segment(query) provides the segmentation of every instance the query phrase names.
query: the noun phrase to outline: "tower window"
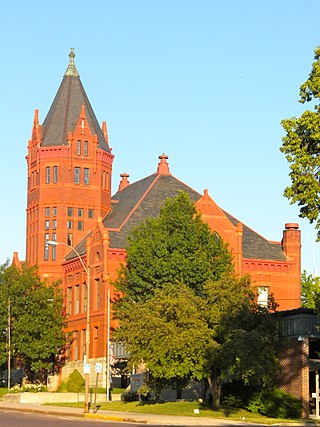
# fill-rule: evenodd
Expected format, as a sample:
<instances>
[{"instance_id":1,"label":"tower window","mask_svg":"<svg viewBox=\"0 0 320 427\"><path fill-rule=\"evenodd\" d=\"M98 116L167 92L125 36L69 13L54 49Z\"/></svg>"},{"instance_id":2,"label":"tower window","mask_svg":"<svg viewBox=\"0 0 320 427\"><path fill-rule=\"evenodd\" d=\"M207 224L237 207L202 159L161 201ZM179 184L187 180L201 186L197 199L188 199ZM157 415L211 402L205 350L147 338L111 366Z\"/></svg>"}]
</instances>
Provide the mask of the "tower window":
<instances>
[{"instance_id":1,"label":"tower window","mask_svg":"<svg viewBox=\"0 0 320 427\"><path fill-rule=\"evenodd\" d=\"M78 217L83 217L83 210L84 209L80 208L78 210Z\"/></svg>"},{"instance_id":2,"label":"tower window","mask_svg":"<svg viewBox=\"0 0 320 427\"><path fill-rule=\"evenodd\" d=\"M50 207L46 207L45 210L45 216L48 217L50 216Z\"/></svg>"},{"instance_id":3,"label":"tower window","mask_svg":"<svg viewBox=\"0 0 320 427\"><path fill-rule=\"evenodd\" d=\"M57 207L53 207L53 215L54 217L57 216Z\"/></svg>"},{"instance_id":4,"label":"tower window","mask_svg":"<svg viewBox=\"0 0 320 427\"><path fill-rule=\"evenodd\" d=\"M79 139L77 142L77 155L80 156L81 154L81 142Z\"/></svg>"},{"instance_id":5,"label":"tower window","mask_svg":"<svg viewBox=\"0 0 320 427\"><path fill-rule=\"evenodd\" d=\"M49 184L50 182L50 168L48 165L46 168L46 184Z\"/></svg>"},{"instance_id":6,"label":"tower window","mask_svg":"<svg viewBox=\"0 0 320 427\"><path fill-rule=\"evenodd\" d=\"M74 170L74 183L76 184L80 184L80 167L75 167Z\"/></svg>"},{"instance_id":7,"label":"tower window","mask_svg":"<svg viewBox=\"0 0 320 427\"><path fill-rule=\"evenodd\" d=\"M92 219L93 217L94 219L94 210L92 209L88 209L88 218Z\"/></svg>"},{"instance_id":8,"label":"tower window","mask_svg":"<svg viewBox=\"0 0 320 427\"><path fill-rule=\"evenodd\" d=\"M73 241L73 237L72 234L69 233L67 236L67 245L72 246Z\"/></svg>"},{"instance_id":9,"label":"tower window","mask_svg":"<svg viewBox=\"0 0 320 427\"><path fill-rule=\"evenodd\" d=\"M56 246L52 246L52 260L55 261L56 259ZM52 240L55 241L56 241L56 233L53 233L52 236Z\"/></svg>"},{"instance_id":10,"label":"tower window","mask_svg":"<svg viewBox=\"0 0 320 427\"><path fill-rule=\"evenodd\" d=\"M52 229L55 230L56 230L57 226L57 220L53 220L52 223Z\"/></svg>"},{"instance_id":11,"label":"tower window","mask_svg":"<svg viewBox=\"0 0 320 427\"><path fill-rule=\"evenodd\" d=\"M73 222L70 220L68 220L67 223L67 229L72 229Z\"/></svg>"},{"instance_id":12,"label":"tower window","mask_svg":"<svg viewBox=\"0 0 320 427\"><path fill-rule=\"evenodd\" d=\"M58 166L54 166L53 169L53 183L57 183L58 181Z\"/></svg>"},{"instance_id":13,"label":"tower window","mask_svg":"<svg viewBox=\"0 0 320 427\"><path fill-rule=\"evenodd\" d=\"M84 168L84 184L87 185L89 184L89 168Z\"/></svg>"},{"instance_id":14,"label":"tower window","mask_svg":"<svg viewBox=\"0 0 320 427\"><path fill-rule=\"evenodd\" d=\"M78 231L83 231L84 227L83 221L78 221Z\"/></svg>"},{"instance_id":15,"label":"tower window","mask_svg":"<svg viewBox=\"0 0 320 427\"><path fill-rule=\"evenodd\" d=\"M45 236L45 241L44 256L44 260L46 260L46 262L49 258L49 246L47 242L48 242L49 238L49 233L46 233Z\"/></svg>"},{"instance_id":16,"label":"tower window","mask_svg":"<svg viewBox=\"0 0 320 427\"><path fill-rule=\"evenodd\" d=\"M84 156L88 156L88 141L84 141Z\"/></svg>"},{"instance_id":17,"label":"tower window","mask_svg":"<svg viewBox=\"0 0 320 427\"><path fill-rule=\"evenodd\" d=\"M45 229L48 230L49 230L50 226L50 220L45 220Z\"/></svg>"}]
</instances>

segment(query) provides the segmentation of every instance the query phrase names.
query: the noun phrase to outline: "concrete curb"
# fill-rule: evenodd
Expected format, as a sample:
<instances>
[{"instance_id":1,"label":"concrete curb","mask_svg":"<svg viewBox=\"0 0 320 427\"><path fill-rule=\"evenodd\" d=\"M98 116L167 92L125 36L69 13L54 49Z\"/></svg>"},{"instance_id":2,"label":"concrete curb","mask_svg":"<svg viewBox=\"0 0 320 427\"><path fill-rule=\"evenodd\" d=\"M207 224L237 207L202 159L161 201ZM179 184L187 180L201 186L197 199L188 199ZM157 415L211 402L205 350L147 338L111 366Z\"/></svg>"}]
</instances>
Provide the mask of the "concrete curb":
<instances>
[{"instance_id":1,"label":"concrete curb","mask_svg":"<svg viewBox=\"0 0 320 427\"><path fill-rule=\"evenodd\" d=\"M49 415L54 415L65 416L73 418L75 417L78 418L99 419L106 420L122 422L128 422L145 424L148 423L148 420L138 420L131 417L125 417L106 415L100 414L94 413L96 414L87 413L69 412L62 410L56 410L52 411L47 409L38 408L22 407L18 407L6 406L0 405L0 411L9 411L29 413L33 413Z\"/></svg>"},{"instance_id":2,"label":"concrete curb","mask_svg":"<svg viewBox=\"0 0 320 427\"><path fill-rule=\"evenodd\" d=\"M96 419L100 419L113 421L124 422L129 422L145 424L148 423L148 420L137 420L133 418L127 417L121 417L98 414L93 414L87 413L82 415L84 416L82 417L92 419L92 418Z\"/></svg>"}]
</instances>

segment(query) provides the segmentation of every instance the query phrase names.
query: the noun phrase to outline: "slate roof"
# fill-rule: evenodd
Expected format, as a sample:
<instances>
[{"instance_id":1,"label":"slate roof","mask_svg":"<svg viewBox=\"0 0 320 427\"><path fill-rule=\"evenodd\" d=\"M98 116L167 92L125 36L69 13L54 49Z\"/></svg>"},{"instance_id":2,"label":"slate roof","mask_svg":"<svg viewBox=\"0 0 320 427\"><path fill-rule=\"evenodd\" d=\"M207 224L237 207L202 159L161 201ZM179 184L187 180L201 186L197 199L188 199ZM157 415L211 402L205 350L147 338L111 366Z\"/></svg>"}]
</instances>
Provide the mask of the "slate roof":
<instances>
[{"instance_id":1,"label":"slate roof","mask_svg":"<svg viewBox=\"0 0 320 427\"><path fill-rule=\"evenodd\" d=\"M67 145L67 140L68 132L74 132L80 113L82 104L84 106L86 117L92 134L97 134L100 148L110 152L110 149L99 124L89 100L82 84L78 73L73 61L74 54L72 49L69 56L70 61L67 69L56 95L47 115L42 125L42 147L51 146Z\"/></svg>"},{"instance_id":2,"label":"slate roof","mask_svg":"<svg viewBox=\"0 0 320 427\"><path fill-rule=\"evenodd\" d=\"M162 206L167 198L174 197L178 195L180 191L185 191L193 202L197 201L201 196L199 193L177 179L170 175L162 175L154 174L130 185L121 191L116 193L112 198L112 212L104 219L104 226L109 229L110 241L110 246L116 248L126 248L127 238L131 230L135 227L147 217L158 217ZM121 227L120 231L112 231L112 229L118 229Z\"/></svg>"},{"instance_id":3,"label":"slate roof","mask_svg":"<svg viewBox=\"0 0 320 427\"><path fill-rule=\"evenodd\" d=\"M112 199L112 211L104 220L104 226L109 229L110 241L111 248L126 248L127 238L131 230L147 217L158 217L162 206L167 198L177 196L181 190L189 194L191 201L195 202L200 199L201 195L197 192L176 178L170 175L160 175L154 174L132 184L115 194ZM286 259L284 255L280 244L269 241L243 224L243 241L242 246L243 254L243 258L282 261ZM235 225L240 221L226 212L224 212L231 222Z\"/></svg>"},{"instance_id":4,"label":"slate roof","mask_svg":"<svg viewBox=\"0 0 320 427\"><path fill-rule=\"evenodd\" d=\"M128 236L131 230L148 217L158 217L162 206L167 198L178 196L179 191L185 191L189 196L191 201L195 202L201 198L201 194L171 175L153 174L136 182L131 184L122 190L117 192L112 198L112 210L103 220L104 227L108 229L110 238L110 248L119 249L125 249ZM242 246L243 258L273 261L285 261L286 259L280 243L272 242L269 241L244 224L242 222L243 227ZM76 247L80 255L85 254L85 237ZM239 220L225 211L223 211L232 224L236 226ZM66 259L71 260L75 254L69 253ZM91 232L87 237L93 233Z\"/></svg>"}]
</instances>

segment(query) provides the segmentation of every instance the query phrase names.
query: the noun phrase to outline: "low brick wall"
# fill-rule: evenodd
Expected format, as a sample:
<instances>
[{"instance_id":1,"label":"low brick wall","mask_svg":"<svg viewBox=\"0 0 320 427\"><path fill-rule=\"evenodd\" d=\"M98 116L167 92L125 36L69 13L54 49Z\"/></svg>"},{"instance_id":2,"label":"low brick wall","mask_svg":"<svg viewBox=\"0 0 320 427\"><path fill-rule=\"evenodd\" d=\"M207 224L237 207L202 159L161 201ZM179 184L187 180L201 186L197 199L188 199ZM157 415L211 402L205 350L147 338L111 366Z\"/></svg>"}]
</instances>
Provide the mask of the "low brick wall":
<instances>
[{"instance_id":1,"label":"low brick wall","mask_svg":"<svg viewBox=\"0 0 320 427\"><path fill-rule=\"evenodd\" d=\"M84 402L84 393L60 393L40 392L36 393L30 392L25 392L21 393L17 393L7 394L2 397L2 401L11 402L25 403L36 404L53 403L66 402ZM106 401L106 394L97 394L96 402L102 402ZM94 394L90 395L90 401L94 401ZM115 395L112 400L117 400Z\"/></svg>"}]
</instances>

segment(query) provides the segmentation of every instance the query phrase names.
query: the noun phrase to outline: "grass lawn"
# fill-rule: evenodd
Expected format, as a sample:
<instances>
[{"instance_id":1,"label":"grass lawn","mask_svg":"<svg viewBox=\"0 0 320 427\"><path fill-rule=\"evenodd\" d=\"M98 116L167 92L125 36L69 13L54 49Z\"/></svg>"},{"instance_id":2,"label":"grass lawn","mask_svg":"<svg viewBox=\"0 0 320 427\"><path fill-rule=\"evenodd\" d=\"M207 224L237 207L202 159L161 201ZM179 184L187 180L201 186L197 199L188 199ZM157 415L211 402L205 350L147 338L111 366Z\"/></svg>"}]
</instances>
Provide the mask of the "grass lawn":
<instances>
[{"instance_id":1,"label":"grass lawn","mask_svg":"<svg viewBox=\"0 0 320 427\"><path fill-rule=\"evenodd\" d=\"M232 420L271 425L272 424L278 424L284 422L294 422L298 420L287 420L268 418L258 414L254 414L242 409L221 408L218 410L213 410L209 407L199 402L166 402L162 403L142 402L98 402L99 410L106 410L126 412L149 413L155 414L183 416L204 417L208 417L222 419L228 419ZM83 403L79 402L80 403L71 403L51 404L55 406L62 406L83 407ZM194 414L194 409L199 409L199 414Z\"/></svg>"}]
</instances>

